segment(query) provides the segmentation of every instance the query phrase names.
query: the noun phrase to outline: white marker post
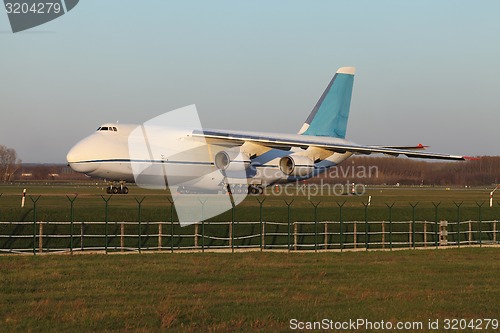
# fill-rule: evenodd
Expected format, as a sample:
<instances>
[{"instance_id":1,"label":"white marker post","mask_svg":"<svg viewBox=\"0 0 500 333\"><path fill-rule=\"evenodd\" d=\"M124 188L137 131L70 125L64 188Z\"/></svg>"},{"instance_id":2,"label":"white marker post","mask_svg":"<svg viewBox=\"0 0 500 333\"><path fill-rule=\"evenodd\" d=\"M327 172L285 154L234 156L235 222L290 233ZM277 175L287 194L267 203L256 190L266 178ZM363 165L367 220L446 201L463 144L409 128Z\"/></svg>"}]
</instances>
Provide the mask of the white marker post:
<instances>
[{"instance_id":1,"label":"white marker post","mask_svg":"<svg viewBox=\"0 0 500 333\"><path fill-rule=\"evenodd\" d=\"M500 184L496 186L494 190L490 192L490 209L493 205L493 195L496 190L500 187Z\"/></svg>"},{"instance_id":2,"label":"white marker post","mask_svg":"<svg viewBox=\"0 0 500 333\"><path fill-rule=\"evenodd\" d=\"M21 208L23 208L25 204L26 190L27 189L23 189L22 199L21 204Z\"/></svg>"},{"instance_id":3,"label":"white marker post","mask_svg":"<svg viewBox=\"0 0 500 333\"><path fill-rule=\"evenodd\" d=\"M370 195L368 198L368 206L372 205L371 204L371 200L372 196Z\"/></svg>"}]
</instances>

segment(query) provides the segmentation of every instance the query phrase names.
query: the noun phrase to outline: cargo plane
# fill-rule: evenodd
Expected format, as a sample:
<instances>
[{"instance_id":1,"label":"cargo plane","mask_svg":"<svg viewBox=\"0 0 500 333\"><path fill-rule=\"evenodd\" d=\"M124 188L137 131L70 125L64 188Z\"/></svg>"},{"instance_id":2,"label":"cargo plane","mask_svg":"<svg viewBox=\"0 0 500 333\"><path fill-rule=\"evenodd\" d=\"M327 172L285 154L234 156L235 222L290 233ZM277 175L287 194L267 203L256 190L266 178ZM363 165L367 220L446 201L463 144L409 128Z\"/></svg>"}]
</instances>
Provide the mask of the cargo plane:
<instances>
[{"instance_id":1,"label":"cargo plane","mask_svg":"<svg viewBox=\"0 0 500 333\"><path fill-rule=\"evenodd\" d=\"M76 144L67 154L68 165L76 171L113 181L108 188L108 193L128 193L126 182L162 187L176 185L178 193L223 192L261 194L265 187L275 184L293 182L314 177L343 162L353 155L383 154L393 156L404 155L411 158L450 160L466 160L470 157L427 152L424 145L408 146L393 146L361 145L345 140L355 72L354 67L341 67L337 71L297 134L250 132L213 129L203 129L199 126L177 126L173 123L153 123L149 125L114 124L110 123L99 126L96 131Z\"/></svg>"}]
</instances>

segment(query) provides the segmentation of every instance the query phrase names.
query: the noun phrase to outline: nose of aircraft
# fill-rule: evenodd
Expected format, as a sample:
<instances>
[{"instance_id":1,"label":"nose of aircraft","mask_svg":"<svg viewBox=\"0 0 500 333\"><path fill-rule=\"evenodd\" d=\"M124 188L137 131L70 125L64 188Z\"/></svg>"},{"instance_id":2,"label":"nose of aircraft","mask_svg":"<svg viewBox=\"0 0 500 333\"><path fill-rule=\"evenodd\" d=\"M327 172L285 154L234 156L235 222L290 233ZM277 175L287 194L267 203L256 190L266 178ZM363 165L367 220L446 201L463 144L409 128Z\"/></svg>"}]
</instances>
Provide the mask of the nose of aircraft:
<instances>
[{"instance_id":1,"label":"nose of aircraft","mask_svg":"<svg viewBox=\"0 0 500 333\"><path fill-rule=\"evenodd\" d=\"M74 171L88 174L93 172L97 170L99 166L98 162L92 159L92 154L89 154L89 148L86 144L85 140L81 141L71 148L66 157L68 164Z\"/></svg>"}]
</instances>

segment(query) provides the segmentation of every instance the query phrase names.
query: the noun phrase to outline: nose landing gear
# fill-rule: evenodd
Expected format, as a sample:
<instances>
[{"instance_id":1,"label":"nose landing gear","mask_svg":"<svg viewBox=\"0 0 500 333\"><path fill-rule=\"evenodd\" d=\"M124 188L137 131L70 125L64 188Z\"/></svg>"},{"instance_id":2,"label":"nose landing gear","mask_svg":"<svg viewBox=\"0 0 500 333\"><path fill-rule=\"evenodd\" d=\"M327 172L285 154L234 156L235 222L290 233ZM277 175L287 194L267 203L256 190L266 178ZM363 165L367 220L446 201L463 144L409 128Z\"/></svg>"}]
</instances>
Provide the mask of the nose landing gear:
<instances>
[{"instance_id":1,"label":"nose landing gear","mask_svg":"<svg viewBox=\"0 0 500 333\"><path fill-rule=\"evenodd\" d=\"M110 182L108 187L106 189L106 193L109 194L127 194L129 193L129 189L125 185L126 182L124 181L118 181L120 182L112 181L114 182Z\"/></svg>"}]
</instances>

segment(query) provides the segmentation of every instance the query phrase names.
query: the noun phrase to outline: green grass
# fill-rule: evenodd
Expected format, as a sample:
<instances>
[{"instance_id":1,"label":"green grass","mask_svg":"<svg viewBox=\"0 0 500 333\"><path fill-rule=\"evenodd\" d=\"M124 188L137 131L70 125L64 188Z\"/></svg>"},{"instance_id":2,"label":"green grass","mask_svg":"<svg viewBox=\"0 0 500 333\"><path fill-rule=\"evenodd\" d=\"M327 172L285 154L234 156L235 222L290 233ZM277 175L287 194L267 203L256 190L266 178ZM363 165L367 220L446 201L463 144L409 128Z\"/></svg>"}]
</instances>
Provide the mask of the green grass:
<instances>
[{"instance_id":1,"label":"green grass","mask_svg":"<svg viewBox=\"0 0 500 333\"><path fill-rule=\"evenodd\" d=\"M497 236L500 207L496 199L493 208L488 207L489 189L485 188L396 187L369 187L364 196L334 196L320 195L312 197L301 195L294 196L274 195L271 188L267 190L266 195L258 197L249 196L234 209L235 236L259 235L258 225L244 225L237 222L260 221L259 200L263 200L262 221L283 223L266 226L266 233L280 233L286 236L266 236L265 244L287 245L288 217L287 203L291 202L290 221L314 221L315 213L312 203L319 204L316 213L320 233L323 229L323 221L340 221L340 204L342 209L343 231L352 232L353 226L351 222L357 221L358 244L365 243L364 230L365 213L367 221L388 221L391 213L393 221L412 221L414 213L416 221L435 221L446 220L451 223L462 222L460 240L466 241L469 220L493 221L472 225L473 231L478 232L479 228L487 234L472 237L474 241L493 241L493 231L496 226ZM39 198L36 207L36 221L54 222L70 220L70 202L67 197L73 198L78 194L74 202L74 221L87 223L84 234L104 234L104 226L91 225L86 222L106 220L104 197L109 199L109 247L119 247L120 222L137 222L139 213L137 200L144 198L141 211L143 240L141 247L157 247L157 238L146 236L158 232L158 225L149 225L148 222L165 222L163 234L170 233L169 220L177 221L174 209L172 217L169 191L147 190L130 185L130 195L106 195L102 184L87 182L74 184L49 183L0 185L0 221L16 222L23 221L29 222L35 219L34 205L30 198ZM229 211L209 219L205 226L205 236L229 238L229 226L214 225L209 222L231 221L233 212ZM3 238L0 242L1 249L26 248L33 248L33 238L15 239ZM1 235L33 235L33 225L20 226L2 224L0 228ZM163 247L193 246L193 238L176 237L173 242L167 237L163 242ZM46 237L43 245L48 248L69 248L69 238L61 239ZM44 226L44 234L69 234L69 227L53 224ZM84 239L84 246L104 247L104 239L97 237L88 237ZM329 242L340 245L340 224L329 227L329 232L338 233L329 237ZM236 246L259 246L259 237L234 242ZM194 234L194 226L183 228L175 226L174 235ZM206 246L228 246L228 241L207 239ZM138 225L125 225L125 234L138 235ZM125 242L125 247L138 247L138 238L129 237ZM314 233L314 225L300 225L298 232ZM20 207L22 188L29 189L24 209ZM300 236L299 243L313 244L315 236ZM408 232L409 227L407 223L394 226L394 232ZM450 241L455 241L458 225L449 226ZM435 241L434 225L428 224L429 242ZM408 242L408 236L401 234L394 237L395 242ZM193 209L201 209L201 203L196 198L191 200ZM381 235L370 236L369 242L381 242ZM363 204L367 202L369 195L372 199L370 207L366 211ZM379 224L370 227L371 232L381 232ZM423 232L422 223L415 225L417 233ZM81 247L81 239L77 237L73 246ZM416 242L423 242L422 236L417 235ZM353 243L352 239L345 238L344 243ZM80 229L79 224L74 232L79 235ZM207 207L210 203L211 196L207 196ZM410 205L417 205L414 211ZM394 205L390 210L387 205ZM459 210L456 204L461 205Z\"/></svg>"},{"instance_id":2,"label":"green grass","mask_svg":"<svg viewBox=\"0 0 500 333\"><path fill-rule=\"evenodd\" d=\"M259 221L259 203L256 199L265 199L263 206L263 219L267 221L287 222L287 207L285 201L293 201L291 208L291 221L314 221L314 210L311 202L318 204L317 217L318 221L338 221L340 213L338 205L345 202L342 213L345 221L364 221L365 213L363 203L367 202L369 196L373 196L368 212L369 221L389 220L389 205L393 204L392 215L394 220L411 220L414 214L411 205L417 204L415 211L415 219L420 220L434 221L436 213L434 205L440 203L438 210L438 218L456 222L459 213L456 204L460 204L460 221L477 220L480 213L483 220L496 220L500 215L500 207L499 200L495 200L493 209L488 207L490 188L461 188L403 187L399 188L369 187L364 196L337 196L319 195L310 197L302 195L293 196L279 195L272 195L272 189L267 190L266 195L259 197L248 196L235 210L235 219L241 221ZM69 185L53 183L31 185L21 184L0 186L0 221L33 221L33 205L30 196L34 199L40 196L37 206L37 219L44 221L68 221L70 217L70 203L67 196L71 198L78 194L74 204L75 220L80 221L105 221L105 203L101 196L108 197L102 184L84 183ZM148 190L130 186L130 195L114 195L109 202L109 221L138 221L138 206L135 199L145 199L142 205L142 221L170 221L170 198L168 191ZM208 220L213 221L229 221L232 213L229 211ZM22 188L29 189L24 209L20 207ZM195 199L192 208L201 210L201 204ZM477 204L484 205L480 209Z\"/></svg>"},{"instance_id":3,"label":"green grass","mask_svg":"<svg viewBox=\"0 0 500 333\"><path fill-rule=\"evenodd\" d=\"M337 321L364 318L374 321L422 321L426 324L428 319L465 318L498 318L500 305L499 277L500 259L497 248L462 248L462 249L382 252L312 253L215 253L100 255L0 256L0 331L5 332L217 332L270 332L289 331L289 320L293 318L303 321L330 319Z\"/></svg>"}]
</instances>

